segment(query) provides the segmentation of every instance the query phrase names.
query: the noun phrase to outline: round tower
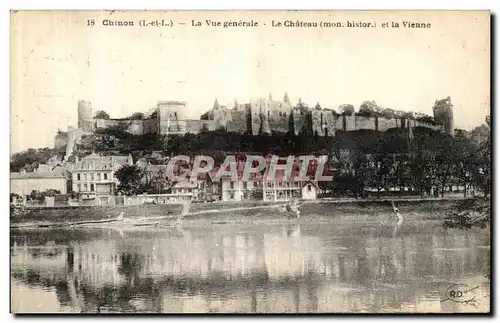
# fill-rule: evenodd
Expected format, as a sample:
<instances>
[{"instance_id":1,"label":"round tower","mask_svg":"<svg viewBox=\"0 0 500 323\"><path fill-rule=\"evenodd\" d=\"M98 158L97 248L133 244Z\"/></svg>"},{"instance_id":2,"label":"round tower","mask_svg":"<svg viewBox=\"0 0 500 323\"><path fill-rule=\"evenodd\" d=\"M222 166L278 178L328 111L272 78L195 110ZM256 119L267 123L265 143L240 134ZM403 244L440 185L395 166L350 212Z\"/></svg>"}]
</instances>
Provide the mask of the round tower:
<instances>
[{"instance_id":1,"label":"round tower","mask_svg":"<svg viewBox=\"0 0 500 323\"><path fill-rule=\"evenodd\" d=\"M186 132L187 109L187 103L180 101L161 101L157 104L160 133L163 134L185 134Z\"/></svg>"},{"instance_id":2,"label":"round tower","mask_svg":"<svg viewBox=\"0 0 500 323\"><path fill-rule=\"evenodd\" d=\"M78 128L80 128L84 130L85 131L94 131L93 113L92 109L91 102L83 100L79 100L81 101L78 101Z\"/></svg>"}]
</instances>

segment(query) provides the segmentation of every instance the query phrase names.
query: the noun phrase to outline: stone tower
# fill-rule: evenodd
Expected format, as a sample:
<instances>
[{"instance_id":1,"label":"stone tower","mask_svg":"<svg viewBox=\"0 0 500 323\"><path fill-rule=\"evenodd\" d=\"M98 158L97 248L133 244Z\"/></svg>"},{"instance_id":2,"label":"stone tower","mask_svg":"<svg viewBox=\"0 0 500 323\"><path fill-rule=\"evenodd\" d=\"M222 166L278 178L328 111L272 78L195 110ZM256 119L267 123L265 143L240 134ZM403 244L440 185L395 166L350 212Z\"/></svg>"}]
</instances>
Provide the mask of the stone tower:
<instances>
[{"instance_id":1,"label":"stone tower","mask_svg":"<svg viewBox=\"0 0 500 323\"><path fill-rule=\"evenodd\" d=\"M444 125L444 129L445 133L450 134L448 135L454 136L454 124L453 109L453 105L451 102L451 97L448 96L447 98L440 100L436 100L433 108L434 116L435 121Z\"/></svg>"},{"instance_id":2,"label":"stone tower","mask_svg":"<svg viewBox=\"0 0 500 323\"><path fill-rule=\"evenodd\" d=\"M88 131L93 131L95 128L95 126L93 118L93 113L92 109L91 102L83 100L79 100L78 103L78 128L79 128L87 132Z\"/></svg>"},{"instance_id":3,"label":"stone tower","mask_svg":"<svg viewBox=\"0 0 500 323\"><path fill-rule=\"evenodd\" d=\"M159 130L159 134L186 134L186 120L187 118L186 113L188 108L186 103L181 101L160 101L157 105L158 112Z\"/></svg>"}]
</instances>

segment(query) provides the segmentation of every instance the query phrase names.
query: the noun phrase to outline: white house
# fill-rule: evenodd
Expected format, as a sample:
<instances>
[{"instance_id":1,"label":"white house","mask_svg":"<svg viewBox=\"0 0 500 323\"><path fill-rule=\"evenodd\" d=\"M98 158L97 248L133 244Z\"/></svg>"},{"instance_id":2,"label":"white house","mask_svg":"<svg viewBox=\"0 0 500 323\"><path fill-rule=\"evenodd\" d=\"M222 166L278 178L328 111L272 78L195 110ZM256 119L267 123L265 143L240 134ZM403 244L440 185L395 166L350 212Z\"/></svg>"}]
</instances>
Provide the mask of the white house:
<instances>
[{"instance_id":1,"label":"white house","mask_svg":"<svg viewBox=\"0 0 500 323\"><path fill-rule=\"evenodd\" d=\"M317 197L318 188L317 184L312 181L307 181L302 185L301 192L302 199L309 200L315 200Z\"/></svg>"}]
</instances>

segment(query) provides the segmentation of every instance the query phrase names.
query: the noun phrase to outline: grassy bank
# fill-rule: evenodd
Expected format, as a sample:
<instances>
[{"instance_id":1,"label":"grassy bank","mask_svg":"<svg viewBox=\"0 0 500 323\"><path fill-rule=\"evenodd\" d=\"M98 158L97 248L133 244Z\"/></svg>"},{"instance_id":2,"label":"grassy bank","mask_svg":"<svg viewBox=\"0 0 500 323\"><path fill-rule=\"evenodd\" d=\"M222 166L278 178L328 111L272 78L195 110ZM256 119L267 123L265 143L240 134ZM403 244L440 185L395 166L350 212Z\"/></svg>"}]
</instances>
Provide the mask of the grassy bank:
<instances>
[{"instance_id":1,"label":"grassy bank","mask_svg":"<svg viewBox=\"0 0 500 323\"><path fill-rule=\"evenodd\" d=\"M89 207L66 209L48 209L32 210L23 216L11 217L11 227L31 225L35 226L43 224L61 224L85 221L96 221L116 218L122 211L126 211L125 218L134 221L140 219L145 219L149 221L173 222L180 213L183 206L166 204L159 205L149 204L148 205L120 207ZM276 203L272 203L260 201L246 201L242 202L203 204L191 204L190 215L185 216L184 223L250 223L255 222L281 220L286 216L275 211ZM393 212L390 200L381 199L367 200L344 200L326 200L306 201L299 207L304 219L319 220L339 216L376 216ZM454 205L457 200L447 199L400 199L395 201L401 212L410 216L415 212L424 213L429 219L441 218L445 211Z\"/></svg>"}]
</instances>

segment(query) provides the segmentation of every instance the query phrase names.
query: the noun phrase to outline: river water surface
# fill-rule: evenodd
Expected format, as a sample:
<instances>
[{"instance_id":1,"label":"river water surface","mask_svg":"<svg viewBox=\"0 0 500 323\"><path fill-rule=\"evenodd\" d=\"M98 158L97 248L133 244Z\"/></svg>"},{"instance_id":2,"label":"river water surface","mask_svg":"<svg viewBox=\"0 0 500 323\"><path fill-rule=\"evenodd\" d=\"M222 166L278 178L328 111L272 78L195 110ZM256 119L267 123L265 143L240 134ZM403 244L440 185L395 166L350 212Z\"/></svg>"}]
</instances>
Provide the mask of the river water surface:
<instances>
[{"instance_id":1,"label":"river water surface","mask_svg":"<svg viewBox=\"0 0 500 323\"><path fill-rule=\"evenodd\" d=\"M230 225L226 224L140 229L84 229L11 231L11 310L17 313L47 312L136 313L207 313L212 312L235 313L425 313L488 312L490 304L490 230L444 230L438 220L406 220L400 228L370 218L338 217L334 220L321 222L294 220L290 222ZM459 299L447 299L447 291L453 284L464 284L474 289L472 301L464 303Z\"/></svg>"}]
</instances>

